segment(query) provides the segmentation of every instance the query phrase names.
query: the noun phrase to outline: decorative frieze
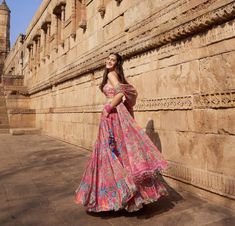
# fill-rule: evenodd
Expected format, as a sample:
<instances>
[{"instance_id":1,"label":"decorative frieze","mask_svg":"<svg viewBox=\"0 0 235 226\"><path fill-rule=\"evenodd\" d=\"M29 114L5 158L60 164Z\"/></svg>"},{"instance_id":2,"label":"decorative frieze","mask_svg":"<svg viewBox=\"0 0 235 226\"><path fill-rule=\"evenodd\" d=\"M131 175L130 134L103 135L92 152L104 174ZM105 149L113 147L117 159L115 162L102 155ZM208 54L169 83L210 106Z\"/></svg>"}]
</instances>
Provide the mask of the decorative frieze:
<instances>
[{"instance_id":1,"label":"decorative frieze","mask_svg":"<svg viewBox=\"0 0 235 226\"><path fill-rule=\"evenodd\" d=\"M178 163L170 162L169 163L169 168L163 172L163 175L183 182L188 183L193 185L218 194L224 196L234 199L235 199L235 178L231 176L231 177L221 174L204 170L195 168L192 168Z\"/></svg>"},{"instance_id":2,"label":"decorative frieze","mask_svg":"<svg viewBox=\"0 0 235 226\"><path fill-rule=\"evenodd\" d=\"M137 112L145 111L149 111L172 110L191 110L201 108L228 108L235 107L235 91L233 92L223 92L219 93L201 94L197 94L186 96L182 96L165 98L143 99L138 100L133 110ZM93 105L77 106L69 107L55 108L51 108L50 113L70 113L75 112L73 113L90 112L90 113L101 112L103 109L103 104L91 104ZM44 109L43 112L48 113L46 109Z\"/></svg>"},{"instance_id":3,"label":"decorative frieze","mask_svg":"<svg viewBox=\"0 0 235 226\"><path fill-rule=\"evenodd\" d=\"M159 34L162 29L159 25L157 29L153 29L148 32L144 31L144 33L133 38L127 42L125 36L121 36L119 43L114 42L104 46L98 50L86 55L83 59L82 56L72 67L67 66L58 73L52 80L54 80L52 84L57 84L78 76L92 71L102 67L105 58L108 52L118 51L127 59L152 49L155 49L172 42L208 29L215 25L220 24L235 18L235 2L231 2L231 3L199 16L194 19L187 22L172 29ZM49 82L42 82L42 83L30 88L30 94L34 93L51 86ZM177 22L177 18L175 19Z\"/></svg>"},{"instance_id":4,"label":"decorative frieze","mask_svg":"<svg viewBox=\"0 0 235 226\"><path fill-rule=\"evenodd\" d=\"M195 94L193 97L194 108L228 108L235 107L235 91L230 91L232 92L222 92L206 94Z\"/></svg>"},{"instance_id":5,"label":"decorative frieze","mask_svg":"<svg viewBox=\"0 0 235 226\"><path fill-rule=\"evenodd\" d=\"M193 107L193 105L192 96L185 96L183 97L176 97L168 98L150 99L145 99L138 101L136 106L135 107L135 111L148 111L155 110L153 111L160 110L167 110L186 109L192 109Z\"/></svg>"}]
</instances>

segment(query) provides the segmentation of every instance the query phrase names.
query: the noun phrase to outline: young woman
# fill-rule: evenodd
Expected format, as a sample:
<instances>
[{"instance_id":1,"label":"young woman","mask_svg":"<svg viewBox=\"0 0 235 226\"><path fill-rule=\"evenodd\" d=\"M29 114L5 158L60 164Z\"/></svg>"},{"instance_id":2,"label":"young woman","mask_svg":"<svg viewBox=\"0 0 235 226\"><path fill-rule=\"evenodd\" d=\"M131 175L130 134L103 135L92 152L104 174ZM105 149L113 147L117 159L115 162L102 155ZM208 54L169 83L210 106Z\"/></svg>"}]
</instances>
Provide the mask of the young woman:
<instances>
[{"instance_id":1,"label":"young woman","mask_svg":"<svg viewBox=\"0 0 235 226\"><path fill-rule=\"evenodd\" d=\"M107 59L102 82L100 88L107 98L107 102L102 113L97 137L94 148L80 184L75 193L75 202L80 203L87 207L87 211L97 212L124 209L130 212L139 210L145 204L153 202L158 200L160 196L167 195L166 189L157 176L162 170L167 168L167 163L163 158L159 151L141 127L135 122L133 112L133 107L136 103L137 93L133 86L129 84L125 79L122 66L123 62L122 57L117 53L111 53Z\"/></svg>"}]
</instances>

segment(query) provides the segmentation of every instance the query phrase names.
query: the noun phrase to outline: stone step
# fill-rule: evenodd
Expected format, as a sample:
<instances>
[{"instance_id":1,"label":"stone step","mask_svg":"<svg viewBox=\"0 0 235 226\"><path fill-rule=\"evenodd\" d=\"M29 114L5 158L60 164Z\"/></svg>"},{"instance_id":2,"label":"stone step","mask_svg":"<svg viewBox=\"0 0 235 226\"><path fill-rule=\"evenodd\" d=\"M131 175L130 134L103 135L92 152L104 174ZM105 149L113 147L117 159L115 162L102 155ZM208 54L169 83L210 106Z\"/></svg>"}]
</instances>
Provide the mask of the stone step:
<instances>
[{"instance_id":1,"label":"stone step","mask_svg":"<svg viewBox=\"0 0 235 226\"><path fill-rule=\"evenodd\" d=\"M1 124L0 122L0 129L9 129L9 124Z\"/></svg>"},{"instance_id":2,"label":"stone step","mask_svg":"<svg viewBox=\"0 0 235 226\"><path fill-rule=\"evenodd\" d=\"M0 129L0 134L9 134L10 133L9 129Z\"/></svg>"},{"instance_id":3,"label":"stone step","mask_svg":"<svg viewBox=\"0 0 235 226\"><path fill-rule=\"evenodd\" d=\"M40 134L40 129L34 128L11 128L10 130L10 134L15 135L20 135L35 134Z\"/></svg>"}]
</instances>

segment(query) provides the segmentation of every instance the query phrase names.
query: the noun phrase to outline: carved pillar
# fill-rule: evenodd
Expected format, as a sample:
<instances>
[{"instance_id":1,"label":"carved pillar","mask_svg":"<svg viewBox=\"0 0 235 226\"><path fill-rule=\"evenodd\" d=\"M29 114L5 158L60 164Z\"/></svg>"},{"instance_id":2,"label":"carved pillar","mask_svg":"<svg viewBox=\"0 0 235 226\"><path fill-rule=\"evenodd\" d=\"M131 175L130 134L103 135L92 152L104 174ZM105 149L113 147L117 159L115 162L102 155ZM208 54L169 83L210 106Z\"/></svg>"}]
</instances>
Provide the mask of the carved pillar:
<instances>
[{"instance_id":1,"label":"carved pillar","mask_svg":"<svg viewBox=\"0 0 235 226\"><path fill-rule=\"evenodd\" d=\"M46 43L47 46L46 51L46 56L49 57L50 49L50 45L51 47L50 43L51 29L51 23L49 23L47 24L47 28Z\"/></svg>"},{"instance_id":2,"label":"carved pillar","mask_svg":"<svg viewBox=\"0 0 235 226\"><path fill-rule=\"evenodd\" d=\"M32 56L32 69L35 68L33 66L35 66L36 62L36 51L37 47L36 40L33 40Z\"/></svg>"},{"instance_id":3,"label":"carved pillar","mask_svg":"<svg viewBox=\"0 0 235 226\"><path fill-rule=\"evenodd\" d=\"M55 24L54 28L54 32L55 38L54 36L55 39L53 45L53 49L57 50L58 48L58 20L56 15L54 13L53 18Z\"/></svg>"},{"instance_id":4,"label":"carved pillar","mask_svg":"<svg viewBox=\"0 0 235 226\"><path fill-rule=\"evenodd\" d=\"M119 6L122 1L123 0L121 0L114 0L116 1Z\"/></svg>"},{"instance_id":5,"label":"carved pillar","mask_svg":"<svg viewBox=\"0 0 235 226\"><path fill-rule=\"evenodd\" d=\"M41 48L40 50L41 44L41 36L37 36L37 59L36 63L40 65L40 56Z\"/></svg>"},{"instance_id":6,"label":"carved pillar","mask_svg":"<svg viewBox=\"0 0 235 226\"><path fill-rule=\"evenodd\" d=\"M61 19L60 23L61 21L60 27L61 31L60 32L60 44L62 44L64 40L64 29L65 15L65 5L61 5Z\"/></svg>"},{"instance_id":7,"label":"carved pillar","mask_svg":"<svg viewBox=\"0 0 235 226\"><path fill-rule=\"evenodd\" d=\"M28 51L28 55L29 53L28 58L28 68L31 72L32 68L33 54L33 45L34 44L30 43L27 45Z\"/></svg>"},{"instance_id":8,"label":"carved pillar","mask_svg":"<svg viewBox=\"0 0 235 226\"><path fill-rule=\"evenodd\" d=\"M55 17L56 25L55 39L56 39L55 45L57 45L53 48L57 49L59 44L63 44L64 39L63 34L63 30L65 18L65 10L66 2L64 0L60 0L58 4L57 4L53 10L53 13Z\"/></svg>"},{"instance_id":9,"label":"carved pillar","mask_svg":"<svg viewBox=\"0 0 235 226\"><path fill-rule=\"evenodd\" d=\"M76 4L77 0L72 0L71 5L72 3L72 12L71 19L72 23L71 36L73 38L75 38L76 34L76 7L77 9Z\"/></svg>"},{"instance_id":10,"label":"carved pillar","mask_svg":"<svg viewBox=\"0 0 235 226\"><path fill-rule=\"evenodd\" d=\"M103 19L105 14L106 9L104 4L104 0L100 0L100 3L98 7L98 11L100 14Z\"/></svg>"},{"instance_id":11,"label":"carved pillar","mask_svg":"<svg viewBox=\"0 0 235 226\"><path fill-rule=\"evenodd\" d=\"M86 15L86 5L85 0L82 0L81 11L81 20L79 24L79 27L83 29L84 30L86 30L87 26Z\"/></svg>"}]
</instances>

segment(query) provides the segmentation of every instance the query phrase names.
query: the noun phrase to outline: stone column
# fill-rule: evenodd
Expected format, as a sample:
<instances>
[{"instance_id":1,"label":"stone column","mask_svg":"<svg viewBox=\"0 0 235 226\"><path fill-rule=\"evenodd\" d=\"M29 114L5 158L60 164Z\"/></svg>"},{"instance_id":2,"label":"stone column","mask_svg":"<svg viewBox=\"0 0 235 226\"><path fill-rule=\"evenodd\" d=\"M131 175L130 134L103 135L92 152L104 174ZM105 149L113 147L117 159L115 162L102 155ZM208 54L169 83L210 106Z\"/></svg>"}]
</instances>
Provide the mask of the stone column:
<instances>
[{"instance_id":1,"label":"stone column","mask_svg":"<svg viewBox=\"0 0 235 226\"><path fill-rule=\"evenodd\" d=\"M81 20L79 26L81 28L84 30L86 30L87 26L86 15L86 5L85 0L82 0L81 11Z\"/></svg>"},{"instance_id":2,"label":"stone column","mask_svg":"<svg viewBox=\"0 0 235 226\"><path fill-rule=\"evenodd\" d=\"M60 30L61 28L60 37L60 44L63 44L64 38L64 29L65 15L65 5L61 5L61 22L60 27L61 25Z\"/></svg>"},{"instance_id":3,"label":"stone column","mask_svg":"<svg viewBox=\"0 0 235 226\"><path fill-rule=\"evenodd\" d=\"M57 45L58 47L58 22L57 15L55 14L53 14L52 19L53 30L53 34L54 38L53 39L52 47L55 51L56 50L58 49Z\"/></svg>"},{"instance_id":4,"label":"stone column","mask_svg":"<svg viewBox=\"0 0 235 226\"><path fill-rule=\"evenodd\" d=\"M37 45L36 40L33 41L32 56L32 70L34 68L36 63L36 59Z\"/></svg>"},{"instance_id":5,"label":"stone column","mask_svg":"<svg viewBox=\"0 0 235 226\"><path fill-rule=\"evenodd\" d=\"M72 0L71 5L72 3L71 9L72 7L71 23L72 21L71 37L74 38L75 38L76 34L76 1L78 0Z\"/></svg>"},{"instance_id":6,"label":"stone column","mask_svg":"<svg viewBox=\"0 0 235 226\"><path fill-rule=\"evenodd\" d=\"M41 36L37 36L37 41L36 39L37 43L37 56L36 63L39 64L40 64L40 52L41 40Z\"/></svg>"},{"instance_id":7,"label":"stone column","mask_svg":"<svg viewBox=\"0 0 235 226\"><path fill-rule=\"evenodd\" d=\"M47 45L46 52L46 56L49 57L50 49L50 43L51 29L51 23L49 23L47 24L46 35L46 47Z\"/></svg>"},{"instance_id":8,"label":"stone column","mask_svg":"<svg viewBox=\"0 0 235 226\"><path fill-rule=\"evenodd\" d=\"M100 0L99 6L98 7L98 11L100 14L103 19L105 14L106 9L104 4L104 0Z\"/></svg>"}]
</instances>

